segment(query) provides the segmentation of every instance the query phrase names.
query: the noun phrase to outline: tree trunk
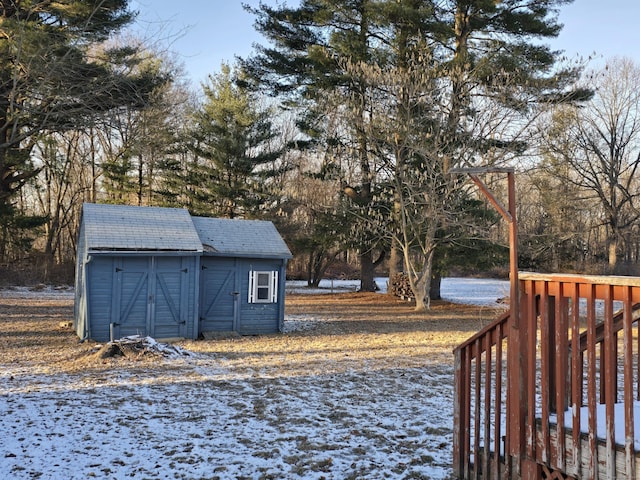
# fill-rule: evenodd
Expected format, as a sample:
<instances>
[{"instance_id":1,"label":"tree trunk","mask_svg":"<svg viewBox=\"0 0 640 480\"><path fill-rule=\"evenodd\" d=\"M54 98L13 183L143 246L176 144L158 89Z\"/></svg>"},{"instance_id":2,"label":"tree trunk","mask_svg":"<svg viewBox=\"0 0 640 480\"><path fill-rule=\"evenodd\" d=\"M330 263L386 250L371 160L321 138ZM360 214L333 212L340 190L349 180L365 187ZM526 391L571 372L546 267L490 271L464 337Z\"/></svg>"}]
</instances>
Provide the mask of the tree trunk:
<instances>
[{"instance_id":1,"label":"tree trunk","mask_svg":"<svg viewBox=\"0 0 640 480\"><path fill-rule=\"evenodd\" d=\"M433 266L434 249L431 249L426 255L423 261L422 270L418 273L410 274L409 278L412 290L414 294L416 304L415 307L415 311L420 312L427 311L430 307L430 294ZM405 264L407 260L407 258L405 254Z\"/></svg>"},{"instance_id":2,"label":"tree trunk","mask_svg":"<svg viewBox=\"0 0 640 480\"><path fill-rule=\"evenodd\" d=\"M360 261L360 278L361 282L360 287L360 291L365 292L373 292L377 290L377 286L374 279L374 272L375 268L373 258L373 254L369 249L366 252L360 253L359 257Z\"/></svg>"},{"instance_id":3,"label":"tree trunk","mask_svg":"<svg viewBox=\"0 0 640 480\"><path fill-rule=\"evenodd\" d=\"M413 291L415 298L416 305L415 306L415 312L424 312L430 309L430 299L427 293L430 290L431 276L430 272L422 272L417 280L414 285Z\"/></svg>"},{"instance_id":4,"label":"tree trunk","mask_svg":"<svg viewBox=\"0 0 640 480\"><path fill-rule=\"evenodd\" d=\"M441 288L442 276L441 272L434 272L431 277L431 281L429 291L429 296L430 300L441 300Z\"/></svg>"},{"instance_id":5,"label":"tree trunk","mask_svg":"<svg viewBox=\"0 0 640 480\"><path fill-rule=\"evenodd\" d=\"M403 271L402 264L403 266L403 256L399 246L398 241L394 238L391 245L389 261L388 266L388 273L389 279L394 278L399 273ZM388 289L387 294L394 295L393 291L390 289Z\"/></svg>"},{"instance_id":6,"label":"tree trunk","mask_svg":"<svg viewBox=\"0 0 640 480\"><path fill-rule=\"evenodd\" d=\"M616 273L617 263L617 247L618 243L616 238L612 236L608 241L609 242L608 249L608 266L610 274Z\"/></svg>"}]
</instances>

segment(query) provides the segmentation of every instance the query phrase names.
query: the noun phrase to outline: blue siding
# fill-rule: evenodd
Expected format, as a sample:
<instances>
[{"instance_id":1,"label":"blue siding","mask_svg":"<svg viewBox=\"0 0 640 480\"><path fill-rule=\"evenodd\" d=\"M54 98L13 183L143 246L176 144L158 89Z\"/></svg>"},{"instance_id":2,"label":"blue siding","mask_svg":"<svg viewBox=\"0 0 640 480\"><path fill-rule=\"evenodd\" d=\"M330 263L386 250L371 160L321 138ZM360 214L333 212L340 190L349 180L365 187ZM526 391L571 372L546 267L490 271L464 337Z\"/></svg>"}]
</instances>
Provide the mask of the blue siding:
<instances>
[{"instance_id":1,"label":"blue siding","mask_svg":"<svg viewBox=\"0 0 640 480\"><path fill-rule=\"evenodd\" d=\"M234 331L247 335L274 333L281 331L284 314L284 299L285 261L278 259L248 259L205 256L202 260L200 295L200 332L219 331ZM277 303L248 303L249 271L275 271L279 272L278 299Z\"/></svg>"},{"instance_id":2,"label":"blue siding","mask_svg":"<svg viewBox=\"0 0 640 480\"><path fill-rule=\"evenodd\" d=\"M197 308L195 304L197 271L196 267L197 261L196 257L128 257L94 256L90 262L85 266L87 278L87 303L90 322L90 337L98 341L107 341L111 339L111 328L115 338L133 335L148 335L159 339L180 337L193 338L197 337L196 322Z\"/></svg>"},{"instance_id":3,"label":"blue siding","mask_svg":"<svg viewBox=\"0 0 640 480\"><path fill-rule=\"evenodd\" d=\"M149 287L150 279L151 257L118 257L115 263L113 301L111 322L114 326L114 337L119 338L134 335L149 335L148 307L149 307L148 295L150 295Z\"/></svg>"},{"instance_id":4,"label":"blue siding","mask_svg":"<svg viewBox=\"0 0 640 480\"><path fill-rule=\"evenodd\" d=\"M278 259L244 259L238 262L238 271L241 282L240 310L237 330L240 334L249 335L275 333L281 330L282 319L284 310L284 288L282 282L285 276L283 268L283 261ZM274 303L248 303L249 277L249 271L278 271L280 283L278 290L278 302Z\"/></svg>"},{"instance_id":5,"label":"blue siding","mask_svg":"<svg viewBox=\"0 0 640 480\"><path fill-rule=\"evenodd\" d=\"M221 257L205 257L201 260L202 267L200 280L201 284L200 291L200 332L228 332L236 330L237 316L237 301L240 294L238 289L237 278L237 260Z\"/></svg>"},{"instance_id":6,"label":"blue siding","mask_svg":"<svg viewBox=\"0 0 640 480\"><path fill-rule=\"evenodd\" d=\"M115 325L113 333L116 338L131 335L148 335L158 339L180 337L195 338L204 331L234 331L246 335L267 334L281 331L284 317L285 261L277 259L239 259L219 257L205 257L201 259L203 270L198 270L198 257L151 257L95 256L85 265L87 290L86 305L90 327L89 336L98 341L109 341L111 334L111 324ZM278 299L276 303L248 303L249 271L279 271Z\"/></svg>"},{"instance_id":7,"label":"blue siding","mask_svg":"<svg viewBox=\"0 0 640 480\"><path fill-rule=\"evenodd\" d=\"M87 277L87 296L86 301L88 308L89 325L90 325L89 331L90 337L97 341L108 341L110 338L109 331L109 327L111 320L111 314L113 290L113 258L95 257L85 266Z\"/></svg>"},{"instance_id":8,"label":"blue siding","mask_svg":"<svg viewBox=\"0 0 640 480\"><path fill-rule=\"evenodd\" d=\"M167 257L160 257L156 259L157 264L156 268L153 289L154 301L151 315L152 321L150 327L151 336L158 338L189 337L193 335L193 323L188 315L194 311L188 306L194 304L191 285L195 282L191 281L195 270L195 258Z\"/></svg>"}]
</instances>

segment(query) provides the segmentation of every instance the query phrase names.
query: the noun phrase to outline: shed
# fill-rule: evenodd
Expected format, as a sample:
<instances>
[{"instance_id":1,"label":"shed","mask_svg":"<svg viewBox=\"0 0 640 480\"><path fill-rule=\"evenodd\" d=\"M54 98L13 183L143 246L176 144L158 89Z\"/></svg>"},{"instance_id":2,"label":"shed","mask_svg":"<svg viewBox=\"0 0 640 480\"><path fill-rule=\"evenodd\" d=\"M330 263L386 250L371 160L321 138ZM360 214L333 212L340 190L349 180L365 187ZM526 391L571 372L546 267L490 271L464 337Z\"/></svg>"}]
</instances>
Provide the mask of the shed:
<instances>
[{"instance_id":1,"label":"shed","mask_svg":"<svg viewBox=\"0 0 640 480\"><path fill-rule=\"evenodd\" d=\"M75 329L80 338L106 341L137 334L161 339L178 338L195 338L207 331L233 331L245 334L273 333L281 330L284 317L284 282L286 262L292 256L272 222L199 218L193 218L185 209L87 204L83 206L79 232L76 268Z\"/></svg>"}]
</instances>

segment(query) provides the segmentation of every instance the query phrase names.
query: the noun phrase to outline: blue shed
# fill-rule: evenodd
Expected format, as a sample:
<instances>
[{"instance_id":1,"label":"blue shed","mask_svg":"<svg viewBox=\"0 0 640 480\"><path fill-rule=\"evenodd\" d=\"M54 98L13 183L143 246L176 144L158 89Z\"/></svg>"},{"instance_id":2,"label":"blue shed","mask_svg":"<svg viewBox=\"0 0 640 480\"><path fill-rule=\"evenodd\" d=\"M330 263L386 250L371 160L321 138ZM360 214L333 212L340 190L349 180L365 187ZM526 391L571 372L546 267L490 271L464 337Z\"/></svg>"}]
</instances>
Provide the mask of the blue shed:
<instances>
[{"instance_id":1,"label":"blue shed","mask_svg":"<svg viewBox=\"0 0 640 480\"><path fill-rule=\"evenodd\" d=\"M271 222L203 218L191 217L187 210L171 208L84 204L79 232L76 269L75 328L80 338L106 341L137 334L161 339L178 338L194 339L206 331L233 331L243 334L273 333L281 330L284 317L284 285L286 264L291 255L286 245Z\"/></svg>"}]
</instances>

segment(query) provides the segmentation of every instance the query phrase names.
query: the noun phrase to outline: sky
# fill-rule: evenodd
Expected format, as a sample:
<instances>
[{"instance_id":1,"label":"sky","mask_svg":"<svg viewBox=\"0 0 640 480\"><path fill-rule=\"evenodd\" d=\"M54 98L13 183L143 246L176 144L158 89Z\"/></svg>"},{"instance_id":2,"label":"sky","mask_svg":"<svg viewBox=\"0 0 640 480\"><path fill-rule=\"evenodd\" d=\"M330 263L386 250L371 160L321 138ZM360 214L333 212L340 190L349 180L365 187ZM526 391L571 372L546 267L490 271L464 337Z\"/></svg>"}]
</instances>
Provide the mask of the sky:
<instances>
[{"instance_id":1,"label":"sky","mask_svg":"<svg viewBox=\"0 0 640 480\"><path fill-rule=\"evenodd\" d=\"M265 40L254 28L254 17L243 9L242 4L257 6L260 0L133 0L130 6L139 13L135 28L144 37L162 38L162 43L178 56L185 68L188 77L194 85L199 85L208 75L218 73L222 62L233 63L237 55L244 58L252 54L254 43L261 43ZM640 3L636 0L575 0L573 4L562 6L559 21L565 25L559 37L549 43L553 49L563 50L569 58L596 56L591 65L598 67L614 56L626 56L640 63L640 30L637 25L640 14ZM276 5L279 0L262 0L267 4ZM298 0L288 0L287 4L294 5Z\"/></svg>"},{"instance_id":2,"label":"sky","mask_svg":"<svg viewBox=\"0 0 640 480\"><path fill-rule=\"evenodd\" d=\"M253 28L254 16L244 10L242 5L246 4L257 7L261 0L132 0L131 9L138 11L135 28L143 38L160 38L163 45L178 56L183 63L187 74L193 84L197 85L206 80L207 75L218 72L223 61L232 64L237 56L245 58L252 53L254 43L261 42L264 38ZM276 0L263 0L264 3L276 5Z\"/></svg>"}]
</instances>

